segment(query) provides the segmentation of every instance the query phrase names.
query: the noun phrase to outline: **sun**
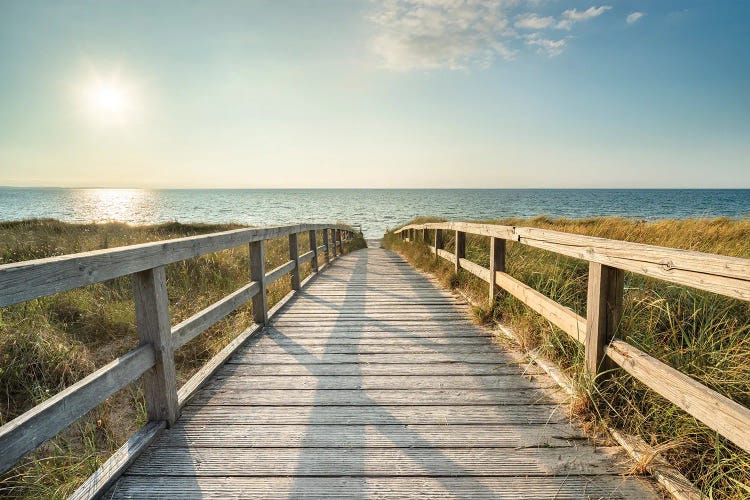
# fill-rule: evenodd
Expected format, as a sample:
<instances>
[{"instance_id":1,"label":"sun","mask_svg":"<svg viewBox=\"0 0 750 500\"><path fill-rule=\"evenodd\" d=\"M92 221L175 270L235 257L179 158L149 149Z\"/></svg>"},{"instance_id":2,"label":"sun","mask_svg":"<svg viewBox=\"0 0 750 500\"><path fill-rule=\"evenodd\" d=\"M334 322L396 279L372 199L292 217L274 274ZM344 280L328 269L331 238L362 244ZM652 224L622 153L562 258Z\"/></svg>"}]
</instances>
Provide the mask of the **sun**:
<instances>
[{"instance_id":1,"label":"sun","mask_svg":"<svg viewBox=\"0 0 750 500\"><path fill-rule=\"evenodd\" d=\"M132 120L136 105L136 101L133 91L119 75L115 74L109 77L93 76L81 90L82 104L87 113L94 121L106 125L124 125Z\"/></svg>"}]
</instances>

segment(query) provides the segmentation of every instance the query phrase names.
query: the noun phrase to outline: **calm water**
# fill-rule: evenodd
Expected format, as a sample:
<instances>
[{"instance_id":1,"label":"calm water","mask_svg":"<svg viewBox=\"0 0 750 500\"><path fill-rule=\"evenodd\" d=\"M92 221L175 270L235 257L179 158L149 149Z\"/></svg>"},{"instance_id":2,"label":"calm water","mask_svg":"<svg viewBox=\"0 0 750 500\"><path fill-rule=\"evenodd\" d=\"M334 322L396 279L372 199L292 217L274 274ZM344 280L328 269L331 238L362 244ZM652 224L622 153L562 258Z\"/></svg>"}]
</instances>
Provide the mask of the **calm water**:
<instances>
[{"instance_id":1,"label":"calm water","mask_svg":"<svg viewBox=\"0 0 750 500\"><path fill-rule=\"evenodd\" d=\"M171 221L190 222L234 222L255 225L271 225L300 222L333 222L340 221L361 224L366 237L380 237L387 228L396 226L418 215L439 216L454 220L500 218L512 216L527 217L543 214L556 217L582 217L615 215L647 219L699 217L750 217L750 190L120 190L98 189L36 189L0 188L0 220L47 217L79 222L116 220L137 224Z\"/></svg>"}]
</instances>

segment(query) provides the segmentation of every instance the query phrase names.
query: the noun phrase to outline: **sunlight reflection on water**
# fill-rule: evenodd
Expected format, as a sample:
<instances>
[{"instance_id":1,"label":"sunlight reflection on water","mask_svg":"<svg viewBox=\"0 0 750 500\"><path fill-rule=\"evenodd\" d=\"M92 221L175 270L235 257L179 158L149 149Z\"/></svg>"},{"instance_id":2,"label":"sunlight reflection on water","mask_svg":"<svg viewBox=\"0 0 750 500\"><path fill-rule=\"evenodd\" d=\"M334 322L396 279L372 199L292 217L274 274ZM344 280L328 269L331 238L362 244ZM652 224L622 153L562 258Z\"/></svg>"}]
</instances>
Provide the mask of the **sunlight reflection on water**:
<instances>
[{"instance_id":1,"label":"sunlight reflection on water","mask_svg":"<svg viewBox=\"0 0 750 500\"><path fill-rule=\"evenodd\" d=\"M530 217L543 214L555 217L622 216L647 219L697 217L750 217L750 190L185 190L0 188L0 220L49 217L74 222L96 222L119 221L134 224L142 224L174 221L219 223L232 222L253 225L271 225L304 222L348 222L361 224L367 237L380 237L388 227L394 227L418 215L442 216L451 219L485 219L511 217Z\"/></svg>"}]
</instances>

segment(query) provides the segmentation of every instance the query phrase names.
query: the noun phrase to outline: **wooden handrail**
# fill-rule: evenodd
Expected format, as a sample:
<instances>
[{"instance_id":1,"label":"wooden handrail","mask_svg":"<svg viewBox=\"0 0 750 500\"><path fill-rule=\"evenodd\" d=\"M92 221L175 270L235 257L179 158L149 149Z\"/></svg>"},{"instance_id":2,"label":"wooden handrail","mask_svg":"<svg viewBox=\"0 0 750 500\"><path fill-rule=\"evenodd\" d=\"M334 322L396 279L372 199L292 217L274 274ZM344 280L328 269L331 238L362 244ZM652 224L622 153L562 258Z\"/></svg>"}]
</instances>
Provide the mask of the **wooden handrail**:
<instances>
[{"instance_id":1,"label":"wooden handrail","mask_svg":"<svg viewBox=\"0 0 750 500\"><path fill-rule=\"evenodd\" d=\"M328 254L328 231L334 233L334 246L343 251L343 238L354 233L350 226L338 224L302 224L236 230L8 264L0 266L0 307L18 303L127 275L132 275L140 346L0 427L0 474L9 469L23 456L54 436L115 393L143 376L149 424L136 435L138 443L147 443L156 434L155 430L172 424L179 414L179 408L201 384L250 334L246 331L213 359L181 389L177 390L173 352L247 302L253 299L256 326L266 325L269 315L265 288L287 273L297 274L296 289L309 280L299 281L299 264L315 259L312 273L318 273L317 256L321 249L326 252L327 263L331 260ZM246 244L250 245L250 283L174 326L170 325L164 265ZM267 239L289 236L291 260L266 273L264 269L264 244ZM300 233L309 233L311 250L299 256L298 237ZM108 482L99 478L93 491L89 480L86 491L101 492ZM325 246L316 248L315 231L323 231Z\"/></svg>"},{"instance_id":2,"label":"wooden handrail","mask_svg":"<svg viewBox=\"0 0 750 500\"><path fill-rule=\"evenodd\" d=\"M489 283L489 297L494 301L496 286L505 290L585 346L587 370L594 376L607 370L609 362L625 369L632 376L744 450L750 452L750 410L621 340L614 338L615 328L622 312L623 274L627 271L720 294L732 298L750 301L750 259L732 257L532 228L461 222L445 222L407 225L395 231L405 240L414 241L420 229L423 240L435 255ZM505 271L505 247L491 244L490 262L495 262L494 277L491 270L465 259L462 241L469 234L512 241L590 262L586 319L509 275ZM444 231L455 231L458 244L454 253L442 249ZM434 243L429 244L427 230L435 230Z\"/></svg>"}]
</instances>

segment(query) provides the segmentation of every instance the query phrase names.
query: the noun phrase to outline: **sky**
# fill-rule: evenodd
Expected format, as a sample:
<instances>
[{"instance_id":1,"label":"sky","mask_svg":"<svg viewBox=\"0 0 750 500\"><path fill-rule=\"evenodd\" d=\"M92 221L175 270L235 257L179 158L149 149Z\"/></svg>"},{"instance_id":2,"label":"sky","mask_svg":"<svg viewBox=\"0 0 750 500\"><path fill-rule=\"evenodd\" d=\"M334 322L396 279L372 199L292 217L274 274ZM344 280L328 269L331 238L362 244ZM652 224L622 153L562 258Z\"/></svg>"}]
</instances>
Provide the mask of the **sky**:
<instances>
[{"instance_id":1,"label":"sky","mask_svg":"<svg viewBox=\"0 0 750 500\"><path fill-rule=\"evenodd\" d=\"M123 0L79 1L1 0L0 5L0 186L195 188L750 188L750 1L694 0L571 1L557 0L475 0L165 1Z\"/></svg>"}]
</instances>

